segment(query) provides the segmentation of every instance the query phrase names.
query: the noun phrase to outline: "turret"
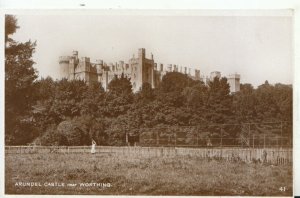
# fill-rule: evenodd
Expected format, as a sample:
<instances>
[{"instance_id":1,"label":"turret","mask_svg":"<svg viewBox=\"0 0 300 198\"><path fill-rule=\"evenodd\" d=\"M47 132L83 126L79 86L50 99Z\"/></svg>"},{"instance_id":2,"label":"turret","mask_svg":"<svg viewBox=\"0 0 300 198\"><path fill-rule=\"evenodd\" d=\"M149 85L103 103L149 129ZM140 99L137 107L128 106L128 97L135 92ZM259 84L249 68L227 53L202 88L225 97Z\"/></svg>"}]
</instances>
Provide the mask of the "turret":
<instances>
[{"instance_id":1,"label":"turret","mask_svg":"<svg viewBox=\"0 0 300 198\"><path fill-rule=\"evenodd\" d=\"M178 68L177 65L174 64L173 69L174 72L178 72Z\"/></svg>"},{"instance_id":2,"label":"turret","mask_svg":"<svg viewBox=\"0 0 300 198\"><path fill-rule=\"evenodd\" d=\"M124 69L124 61L119 61L118 66L119 64L119 70L120 70L124 71L125 67Z\"/></svg>"},{"instance_id":3,"label":"turret","mask_svg":"<svg viewBox=\"0 0 300 198\"><path fill-rule=\"evenodd\" d=\"M78 51L73 51L72 54L75 59L78 59Z\"/></svg>"},{"instance_id":4,"label":"turret","mask_svg":"<svg viewBox=\"0 0 300 198\"><path fill-rule=\"evenodd\" d=\"M221 72L217 71L214 71L210 73L210 81L213 81L215 77L220 78L221 78Z\"/></svg>"},{"instance_id":5,"label":"turret","mask_svg":"<svg viewBox=\"0 0 300 198\"><path fill-rule=\"evenodd\" d=\"M98 74L102 74L103 70L103 60L101 60L97 59L96 62L96 66L97 72Z\"/></svg>"},{"instance_id":6,"label":"turret","mask_svg":"<svg viewBox=\"0 0 300 198\"><path fill-rule=\"evenodd\" d=\"M195 69L195 78L196 80L200 80L200 70Z\"/></svg>"},{"instance_id":7,"label":"turret","mask_svg":"<svg viewBox=\"0 0 300 198\"><path fill-rule=\"evenodd\" d=\"M154 63L154 70L157 70L157 63Z\"/></svg>"},{"instance_id":8,"label":"turret","mask_svg":"<svg viewBox=\"0 0 300 198\"><path fill-rule=\"evenodd\" d=\"M164 64L160 63L160 68L159 68L162 73L163 70L163 65Z\"/></svg>"},{"instance_id":9,"label":"turret","mask_svg":"<svg viewBox=\"0 0 300 198\"><path fill-rule=\"evenodd\" d=\"M103 60L99 59L97 59L96 62L96 64L103 65Z\"/></svg>"},{"instance_id":10,"label":"turret","mask_svg":"<svg viewBox=\"0 0 300 198\"><path fill-rule=\"evenodd\" d=\"M115 68L112 62L110 62L109 64L108 62L108 67L110 71L115 71Z\"/></svg>"},{"instance_id":11,"label":"turret","mask_svg":"<svg viewBox=\"0 0 300 198\"><path fill-rule=\"evenodd\" d=\"M83 69L82 67L83 71L88 71L89 73L90 69L90 58L88 57L83 57L81 58L81 62Z\"/></svg>"},{"instance_id":12,"label":"turret","mask_svg":"<svg viewBox=\"0 0 300 198\"><path fill-rule=\"evenodd\" d=\"M141 58L145 59L145 49L144 48L140 48L138 51L138 57Z\"/></svg>"},{"instance_id":13,"label":"turret","mask_svg":"<svg viewBox=\"0 0 300 198\"><path fill-rule=\"evenodd\" d=\"M233 93L240 91L240 75L238 74L231 74L227 76L227 80L230 86L230 92Z\"/></svg>"},{"instance_id":14,"label":"turret","mask_svg":"<svg viewBox=\"0 0 300 198\"><path fill-rule=\"evenodd\" d=\"M69 77L69 65L71 57L69 56L60 56L59 58L60 74L60 78L62 79L64 78L68 79Z\"/></svg>"},{"instance_id":15,"label":"turret","mask_svg":"<svg viewBox=\"0 0 300 198\"><path fill-rule=\"evenodd\" d=\"M168 64L167 70L168 72L172 72L172 64Z\"/></svg>"}]
</instances>

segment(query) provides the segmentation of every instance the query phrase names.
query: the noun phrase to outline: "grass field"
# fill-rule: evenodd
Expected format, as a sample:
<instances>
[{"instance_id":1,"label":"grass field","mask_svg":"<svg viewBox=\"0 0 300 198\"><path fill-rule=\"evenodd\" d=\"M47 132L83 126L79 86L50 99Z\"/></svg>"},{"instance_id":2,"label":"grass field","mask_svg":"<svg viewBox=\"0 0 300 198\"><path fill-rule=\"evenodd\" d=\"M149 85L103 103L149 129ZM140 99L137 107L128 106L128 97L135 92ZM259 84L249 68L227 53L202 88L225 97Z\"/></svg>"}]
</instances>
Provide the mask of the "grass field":
<instances>
[{"instance_id":1,"label":"grass field","mask_svg":"<svg viewBox=\"0 0 300 198\"><path fill-rule=\"evenodd\" d=\"M126 157L99 153L94 155L85 153L79 154L69 154L52 153L47 154L6 154L5 159L5 194L88 194L109 195L113 194L118 195L227 195L280 196L292 196L292 166L277 166L258 164L249 164L240 162L236 163L224 162L226 161L205 160L195 157L184 156L174 157L155 157L151 158L135 157ZM18 182L36 182L36 185L42 186L19 186L24 184ZM48 186L55 182L63 186ZM96 182L98 186L88 186L95 185Z\"/></svg>"}]
</instances>

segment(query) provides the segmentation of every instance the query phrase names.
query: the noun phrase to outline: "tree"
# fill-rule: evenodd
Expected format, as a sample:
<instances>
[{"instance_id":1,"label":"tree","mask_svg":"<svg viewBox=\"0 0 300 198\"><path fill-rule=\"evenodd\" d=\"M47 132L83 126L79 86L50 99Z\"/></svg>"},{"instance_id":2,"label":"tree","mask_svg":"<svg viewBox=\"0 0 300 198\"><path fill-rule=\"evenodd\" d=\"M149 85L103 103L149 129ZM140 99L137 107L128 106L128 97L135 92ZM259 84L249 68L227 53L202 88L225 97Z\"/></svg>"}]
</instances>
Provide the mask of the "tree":
<instances>
[{"instance_id":1,"label":"tree","mask_svg":"<svg viewBox=\"0 0 300 198\"><path fill-rule=\"evenodd\" d=\"M56 121L56 123L59 123L64 120L75 117L76 116L80 116L81 110L81 103L84 97L84 93L86 92L87 88L87 86L85 82L81 80L75 80L69 81L65 79L62 80L57 82L55 88L55 93L53 99L52 97L51 106L49 112L51 115L55 117Z\"/></svg>"},{"instance_id":2,"label":"tree","mask_svg":"<svg viewBox=\"0 0 300 198\"><path fill-rule=\"evenodd\" d=\"M147 82L146 82L142 84L142 88L141 89L137 94L138 100L143 101L143 102L148 101L148 102L153 100L154 98L154 92L151 86L152 85Z\"/></svg>"},{"instance_id":3,"label":"tree","mask_svg":"<svg viewBox=\"0 0 300 198\"><path fill-rule=\"evenodd\" d=\"M12 39L7 36L14 34L19 27L17 25L17 20L15 16L11 15L6 15L5 18L5 43L13 41Z\"/></svg>"},{"instance_id":4,"label":"tree","mask_svg":"<svg viewBox=\"0 0 300 198\"><path fill-rule=\"evenodd\" d=\"M191 84L193 80L188 77L187 75L177 72L170 72L163 76L162 81L160 85L160 89L164 92L170 92L177 91L181 92L184 88L190 85L190 82Z\"/></svg>"},{"instance_id":5,"label":"tree","mask_svg":"<svg viewBox=\"0 0 300 198\"><path fill-rule=\"evenodd\" d=\"M6 142L8 144L23 144L30 141L29 137L34 138L33 130L30 126L32 121L31 116L32 105L35 103L34 92L34 86L33 84L37 77L37 73L33 66L34 62L32 58L36 45L35 42L28 41L24 43L20 43L13 40L10 36L15 32L18 27L17 24L17 20L14 16L6 15L5 20L5 40L6 44L5 49L5 120Z\"/></svg>"},{"instance_id":6,"label":"tree","mask_svg":"<svg viewBox=\"0 0 300 198\"><path fill-rule=\"evenodd\" d=\"M55 118L52 116L50 116L49 112L53 102L53 97L55 94L55 83L51 77L46 77L48 78L42 78L39 80L35 81L34 85L35 87L35 97L37 101L33 106L33 114L34 122L35 126L39 131L40 136L44 136L42 135L47 131L51 131L47 129L50 125L56 124L55 123Z\"/></svg>"},{"instance_id":7,"label":"tree","mask_svg":"<svg viewBox=\"0 0 300 198\"><path fill-rule=\"evenodd\" d=\"M123 73L119 79L117 76L114 76L113 80L109 83L108 87L109 93L113 93L119 95L127 95L132 94L132 86L129 78L125 77Z\"/></svg>"},{"instance_id":8,"label":"tree","mask_svg":"<svg viewBox=\"0 0 300 198\"><path fill-rule=\"evenodd\" d=\"M255 91L252 85L250 84L241 84L240 87L240 91L234 95L234 109L233 107L237 120L238 120L242 122L251 122L255 121L256 115L255 107L256 101L255 94L254 96Z\"/></svg>"},{"instance_id":9,"label":"tree","mask_svg":"<svg viewBox=\"0 0 300 198\"><path fill-rule=\"evenodd\" d=\"M188 107L199 108L203 108L204 106L205 100L207 96L207 87L202 82L198 81L194 86L184 88L183 92L182 94L184 95L186 103Z\"/></svg>"},{"instance_id":10,"label":"tree","mask_svg":"<svg viewBox=\"0 0 300 198\"><path fill-rule=\"evenodd\" d=\"M214 80L209 82L208 94L206 106L210 111L207 118L212 122L215 123L225 123L230 120L232 119L233 114L232 110L232 106L233 102L232 97L230 94L230 87L228 83L227 84L227 79L223 77L223 78L219 79L218 77L215 77Z\"/></svg>"},{"instance_id":11,"label":"tree","mask_svg":"<svg viewBox=\"0 0 300 198\"><path fill-rule=\"evenodd\" d=\"M255 92L256 101L255 108L255 109L258 115L257 116L260 120L269 122L276 121L280 116L280 111L276 101L275 94L275 90L274 86L269 84L266 80L265 84L259 85Z\"/></svg>"},{"instance_id":12,"label":"tree","mask_svg":"<svg viewBox=\"0 0 300 198\"><path fill-rule=\"evenodd\" d=\"M163 77L157 92L156 92L158 100L169 106L178 107L182 106L184 101L184 97L182 93L185 88L189 86L193 83L193 80L191 79L186 75L181 73L175 72L170 72L163 76Z\"/></svg>"},{"instance_id":13,"label":"tree","mask_svg":"<svg viewBox=\"0 0 300 198\"><path fill-rule=\"evenodd\" d=\"M111 117L115 117L122 114L125 114L126 112L130 107L133 101L134 97L133 98L132 86L129 78L125 77L123 73L119 79L116 75L114 78L109 84L108 87L108 91L105 96L104 101L104 114L107 116Z\"/></svg>"},{"instance_id":14,"label":"tree","mask_svg":"<svg viewBox=\"0 0 300 198\"><path fill-rule=\"evenodd\" d=\"M291 85L275 84L275 92L274 94L276 99L275 100L277 103L278 108L280 109L281 116L281 120L292 122L293 110L293 90Z\"/></svg>"},{"instance_id":15,"label":"tree","mask_svg":"<svg viewBox=\"0 0 300 198\"><path fill-rule=\"evenodd\" d=\"M55 83L52 78L48 76L49 77L43 78L42 78L39 80L35 81L34 86L35 84L36 99L41 102L50 99L55 93Z\"/></svg>"},{"instance_id":16,"label":"tree","mask_svg":"<svg viewBox=\"0 0 300 198\"><path fill-rule=\"evenodd\" d=\"M102 117L103 111L102 106L103 108L103 102L105 94L103 87L102 88L101 83L98 83L94 82L96 83L90 83L86 90L83 94L83 97L81 101L80 102L80 114L83 115L91 115L96 117Z\"/></svg>"}]
</instances>

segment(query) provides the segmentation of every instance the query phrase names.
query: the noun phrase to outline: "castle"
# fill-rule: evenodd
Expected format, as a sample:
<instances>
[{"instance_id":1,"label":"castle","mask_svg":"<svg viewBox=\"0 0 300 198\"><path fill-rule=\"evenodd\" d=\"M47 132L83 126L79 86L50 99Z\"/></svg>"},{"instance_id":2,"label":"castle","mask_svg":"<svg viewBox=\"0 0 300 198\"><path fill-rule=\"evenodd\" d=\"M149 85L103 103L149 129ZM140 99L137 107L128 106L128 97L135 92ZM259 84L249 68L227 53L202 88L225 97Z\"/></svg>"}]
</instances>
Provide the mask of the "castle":
<instances>
[{"instance_id":1,"label":"castle","mask_svg":"<svg viewBox=\"0 0 300 198\"><path fill-rule=\"evenodd\" d=\"M105 90L107 90L108 85L115 76L120 77L122 74L126 77L130 78L133 90L135 92L139 91L143 83L147 82L155 89L161 81L163 76L168 72L178 72L186 74L191 78L195 80L200 80L206 83L216 77L221 77L221 73L217 71L211 73L210 78L202 76L200 76L200 70L194 69L192 74L192 68L183 67L173 64L168 64L166 68L162 63L155 63L152 53L150 59L146 58L146 52L144 48L140 48L138 51L138 57L132 57L126 64L123 60L115 63L106 63L101 60L97 60L93 64L88 57L82 57L80 60L78 56L78 51L73 51L72 56L59 56L60 74L60 78L65 78L69 80L77 79L81 79L85 81L89 84L93 82L100 82ZM232 74L227 77L230 88L230 92L233 93L240 90L240 75L236 74Z\"/></svg>"}]
</instances>

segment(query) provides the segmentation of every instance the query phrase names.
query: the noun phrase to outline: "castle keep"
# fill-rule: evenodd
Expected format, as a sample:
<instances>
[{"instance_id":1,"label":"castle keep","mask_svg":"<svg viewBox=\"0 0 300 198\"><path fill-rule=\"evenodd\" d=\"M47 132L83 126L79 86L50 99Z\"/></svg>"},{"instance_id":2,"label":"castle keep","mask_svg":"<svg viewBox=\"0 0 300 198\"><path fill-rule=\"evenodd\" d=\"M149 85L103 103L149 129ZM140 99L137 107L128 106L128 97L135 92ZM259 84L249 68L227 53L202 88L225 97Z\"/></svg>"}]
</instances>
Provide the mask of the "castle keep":
<instances>
[{"instance_id":1,"label":"castle keep","mask_svg":"<svg viewBox=\"0 0 300 198\"><path fill-rule=\"evenodd\" d=\"M138 51L138 57L132 57L126 64L123 60L115 63L106 63L102 60L97 60L93 64L88 57L82 57L80 60L78 56L78 51L73 51L72 56L63 56L59 57L60 71L60 78L65 78L69 80L78 79L84 80L89 84L93 82L100 82L105 90L107 90L108 85L115 76L120 77L122 74L131 80L133 91L135 92L139 91L143 83L147 82L154 88L158 86L161 81L163 76L168 72L178 72L186 74L194 80L200 80L206 82L213 79L215 77L221 77L221 73L216 71L211 73L210 78L206 77L200 76L200 70L194 69L183 67L174 64L168 64L166 68L162 63L155 63L152 53L150 58L146 58L146 52L144 48L140 48ZM238 92L240 88L240 77L238 74L228 75L228 82L230 86L230 92Z\"/></svg>"}]
</instances>

